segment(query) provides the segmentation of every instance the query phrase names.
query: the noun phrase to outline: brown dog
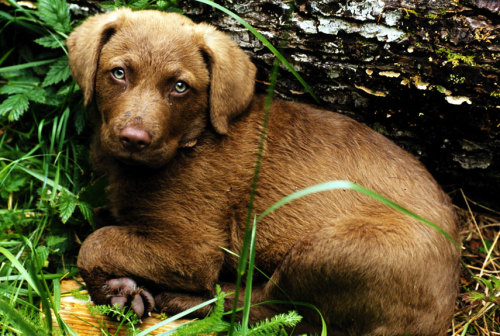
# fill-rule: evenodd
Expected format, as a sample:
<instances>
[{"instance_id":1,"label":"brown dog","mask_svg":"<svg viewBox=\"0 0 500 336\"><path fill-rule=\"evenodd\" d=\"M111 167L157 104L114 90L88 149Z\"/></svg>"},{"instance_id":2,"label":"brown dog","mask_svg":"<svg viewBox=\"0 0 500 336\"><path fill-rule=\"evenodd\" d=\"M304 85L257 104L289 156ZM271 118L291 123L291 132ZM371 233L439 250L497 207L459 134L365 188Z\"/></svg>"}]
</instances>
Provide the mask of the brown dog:
<instances>
[{"instance_id":1,"label":"brown dog","mask_svg":"<svg viewBox=\"0 0 500 336\"><path fill-rule=\"evenodd\" d=\"M68 39L70 65L76 80L83 90L86 104L94 103L101 116L92 149L94 164L109 175L109 192L115 224L103 227L88 237L81 248L77 263L95 303L129 304L140 315L155 309L174 314L212 297L216 283L224 283L224 290L232 290L237 260L220 248L240 251L264 108L263 97L253 96L255 67L241 49L225 35L206 24L195 24L183 16L152 11L134 12L123 9L89 18ZM310 302L320 309L327 322L330 333L357 335L443 335L450 324L457 288L459 250L438 231L353 190L336 190L308 196L280 208L258 223L256 265L272 277L272 282L257 278L253 298L255 302L287 297L272 283L277 283L293 300ZM275 100L271 108L268 134L255 203L257 215L289 193L322 182L339 179L352 181L374 190L439 225L454 238L458 240L456 219L448 198L421 164L413 157L379 134L344 116L301 104ZM253 318L263 318L291 307L290 306L262 306L252 311ZM303 308L305 330L317 330L319 318L314 311Z\"/></svg>"}]
</instances>

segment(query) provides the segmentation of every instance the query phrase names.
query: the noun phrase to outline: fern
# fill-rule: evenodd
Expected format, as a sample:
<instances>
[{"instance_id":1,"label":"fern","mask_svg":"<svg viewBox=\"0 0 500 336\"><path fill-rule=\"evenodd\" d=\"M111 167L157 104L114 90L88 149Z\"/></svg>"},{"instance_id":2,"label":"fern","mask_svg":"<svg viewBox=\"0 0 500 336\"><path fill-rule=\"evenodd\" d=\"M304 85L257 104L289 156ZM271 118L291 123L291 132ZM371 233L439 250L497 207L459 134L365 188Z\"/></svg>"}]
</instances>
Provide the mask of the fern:
<instances>
[{"instance_id":1,"label":"fern","mask_svg":"<svg viewBox=\"0 0 500 336\"><path fill-rule=\"evenodd\" d=\"M28 95L23 93L24 94L18 94L10 95L0 106L0 116L6 117L10 122L19 120L19 119L29 107L29 99Z\"/></svg>"},{"instance_id":2,"label":"fern","mask_svg":"<svg viewBox=\"0 0 500 336\"><path fill-rule=\"evenodd\" d=\"M124 326L127 328L126 331L127 335L134 335L138 333L138 330L134 326L139 323L139 319L132 309L126 306L124 307L120 307L117 305L91 305L89 302L89 311L94 318L98 321L102 328L100 329L107 329L105 321L103 318L98 319L98 315L106 315L112 318L116 319L121 322L116 328L115 336L123 334L120 332Z\"/></svg>"},{"instance_id":3,"label":"fern","mask_svg":"<svg viewBox=\"0 0 500 336\"><path fill-rule=\"evenodd\" d=\"M196 321L184 326L178 328L175 334L181 336L193 336L214 333L218 334L228 332L231 327L231 323L223 321L223 317L227 314L224 313L224 300L227 295L217 286L216 301L211 313L207 317L202 320ZM233 335L253 335L258 336L287 335L285 328L293 328L301 321L302 317L295 311L291 311L286 314L279 314L269 319L260 321L244 332L240 323L234 325Z\"/></svg>"},{"instance_id":4,"label":"fern","mask_svg":"<svg viewBox=\"0 0 500 336\"><path fill-rule=\"evenodd\" d=\"M45 87L65 81L71 76L71 72L68 64L68 60L66 56L63 56L57 60L51 65L49 70L47 73L42 86Z\"/></svg>"},{"instance_id":5,"label":"fern","mask_svg":"<svg viewBox=\"0 0 500 336\"><path fill-rule=\"evenodd\" d=\"M181 328L177 331L176 335L183 336L194 336L198 335L211 333L216 332L222 332L227 331L230 325L228 322L223 321L224 311L224 302L226 295L221 289L219 285L217 285L216 290L216 296L217 300L214 305L212 311L209 316L208 316L202 320L191 323Z\"/></svg>"},{"instance_id":6,"label":"fern","mask_svg":"<svg viewBox=\"0 0 500 336\"><path fill-rule=\"evenodd\" d=\"M72 194L66 191L67 190L62 190L57 203L58 209L60 213L61 222L66 223L73 213L76 208L78 201L76 197Z\"/></svg>"},{"instance_id":7,"label":"fern","mask_svg":"<svg viewBox=\"0 0 500 336\"><path fill-rule=\"evenodd\" d=\"M69 7L68 3L64 0L39 0L37 4L38 8L38 12L37 13L40 19L45 22L47 26L52 27L56 31L60 33L67 33L71 31L70 16Z\"/></svg>"},{"instance_id":8,"label":"fern","mask_svg":"<svg viewBox=\"0 0 500 336\"><path fill-rule=\"evenodd\" d=\"M280 314L276 315L270 319L266 319L265 321L259 321L256 325L251 327L246 335L265 336L278 335L282 335L284 331L284 328L292 328L296 326L303 318L295 311L291 311L286 314ZM235 335L240 335L237 331Z\"/></svg>"},{"instance_id":9,"label":"fern","mask_svg":"<svg viewBox=\"0 0 500 336\"><path fill-rule=\"evenodd\" d=\"M33 41L44 47L52 49L57 49L65 46L64 42L61 38L54 34L44 36Z\"/></svg>"}]
</instances>

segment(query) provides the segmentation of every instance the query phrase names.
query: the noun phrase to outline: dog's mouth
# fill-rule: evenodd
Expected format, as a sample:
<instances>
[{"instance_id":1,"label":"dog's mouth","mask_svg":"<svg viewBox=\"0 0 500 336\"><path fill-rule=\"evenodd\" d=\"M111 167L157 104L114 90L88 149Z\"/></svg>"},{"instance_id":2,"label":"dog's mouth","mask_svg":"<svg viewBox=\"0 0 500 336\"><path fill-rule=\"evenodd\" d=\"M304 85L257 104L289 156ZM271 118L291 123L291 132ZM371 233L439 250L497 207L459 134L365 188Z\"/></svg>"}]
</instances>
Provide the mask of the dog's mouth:
<instances>
[{"instance_id":1,"label":"dog's mouth","mask_svg":"<svg viewBox=\"0 0 500 336\"><path fill-rule=\"evenodd\" d=\"M139 151L129 151L122 148L117 152L110 154L121 163L133 167L138 167L143 166L151 168L159 168L167 164L175 154L176 150L172 148L159 148L155 150L150 148Z\"/></svg>"}]
</instances>

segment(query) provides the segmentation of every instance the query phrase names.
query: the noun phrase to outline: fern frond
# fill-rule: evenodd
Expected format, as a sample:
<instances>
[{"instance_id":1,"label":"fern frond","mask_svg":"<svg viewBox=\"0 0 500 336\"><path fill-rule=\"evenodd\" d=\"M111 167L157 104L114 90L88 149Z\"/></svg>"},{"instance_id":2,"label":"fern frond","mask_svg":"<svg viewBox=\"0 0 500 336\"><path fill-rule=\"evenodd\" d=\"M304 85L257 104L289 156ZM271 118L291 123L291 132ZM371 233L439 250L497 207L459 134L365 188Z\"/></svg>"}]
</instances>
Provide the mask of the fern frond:
<instances>
[{"instance_id":1,"label":"fern frond","mask_svg":"<svg viewBox=\"0 0 500 336\"><path fill-rule=\"evenodd\" d=\"M263 320L257 323L248 331L247 336L259 336L282 335L285 327L290 328L295 326L302 320L302 316L301 316L295 311L291 311L286 314L285 313L276 315L270 319Z\"/></svg>"},{"instance_id":2,"label":"fern frond","mask_svg":"<svg viewBox=\"0 0 500 336\"><path fill-rule=\"evenodd\" d=\"M207 317L202 320L196 321L185 326L177 331L176 335L183 336L193 336L205 334L216 333L227 331L230 325L229 323L223 320L224 312L224 300L227 295L223 292L218 284L216 290L216 297L217 299L215 303L211 313Z\"/></svg>"}]
</instances>

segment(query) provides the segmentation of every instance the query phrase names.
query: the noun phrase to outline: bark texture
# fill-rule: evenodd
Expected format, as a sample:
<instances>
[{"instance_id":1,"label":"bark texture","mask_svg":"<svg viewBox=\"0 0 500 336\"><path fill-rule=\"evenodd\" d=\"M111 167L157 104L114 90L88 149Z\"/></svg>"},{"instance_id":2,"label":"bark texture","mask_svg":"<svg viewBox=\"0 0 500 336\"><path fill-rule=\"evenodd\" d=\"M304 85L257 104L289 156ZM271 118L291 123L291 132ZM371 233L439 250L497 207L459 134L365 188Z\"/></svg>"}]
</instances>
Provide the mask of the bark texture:
<instances>
[{"instance_id":1,"label":"bark texture","mask_svg":"<svg viewBox=\"0 0 500 336\"><path fill-rule=\"evenodd\" d=\"M329 0L309 1L297 0L291 12L292 2L279 0L257 1L239 1L223 0L218 3L236 13L259 31L277 47L286 38L282 52L313 90L322 106L348 115L371 126L420 158L447 191L451 192L463 188L467 196L488 205L499 208L496 198L500 181L500 89L499 85L500 65L500 43L499 0L367 0L363 1ZM184 1L179 3L187 15L195 21L208 22L229 33L252 57L259 69L259 90L265 90L274 58L271 52L252 34L231 17L207 5L194 1ZM276 90L279 96L300 101L315 102L288 70L282 70Z\"/></svg>"}]
</instances>

